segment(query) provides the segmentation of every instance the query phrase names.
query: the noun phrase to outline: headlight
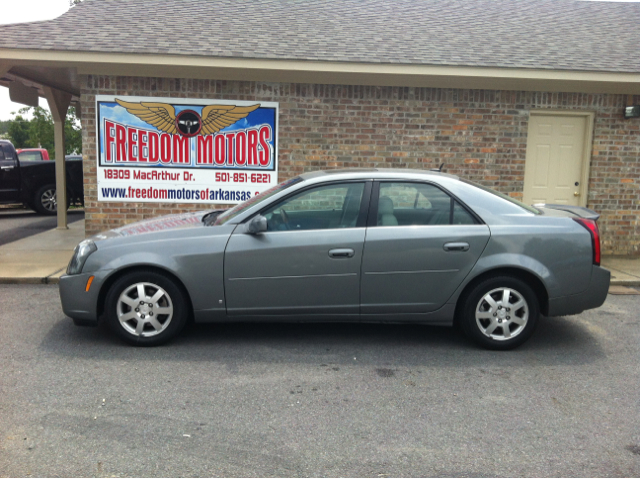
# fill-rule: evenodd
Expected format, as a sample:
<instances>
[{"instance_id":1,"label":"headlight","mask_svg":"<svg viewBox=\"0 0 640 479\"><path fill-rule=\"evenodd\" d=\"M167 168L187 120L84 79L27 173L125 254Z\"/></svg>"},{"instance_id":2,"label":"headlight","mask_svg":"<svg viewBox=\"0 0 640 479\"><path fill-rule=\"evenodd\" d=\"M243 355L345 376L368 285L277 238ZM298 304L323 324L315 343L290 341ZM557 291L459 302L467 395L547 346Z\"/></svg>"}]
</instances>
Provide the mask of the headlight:
<instances>
[{"instance_id":1,"label":"headlight","mask_svg":"<svg viewBox=\"0 0 640 479\"><path fill-rule=\"evenodd\" d=\"M81 272L84 265L87 259L91 254L97 250L95 243L90 239L86 239L79 243L76 247L73 255L67 269L67 274L70 275L78 274Z\"/></svg>"}]
</instances>

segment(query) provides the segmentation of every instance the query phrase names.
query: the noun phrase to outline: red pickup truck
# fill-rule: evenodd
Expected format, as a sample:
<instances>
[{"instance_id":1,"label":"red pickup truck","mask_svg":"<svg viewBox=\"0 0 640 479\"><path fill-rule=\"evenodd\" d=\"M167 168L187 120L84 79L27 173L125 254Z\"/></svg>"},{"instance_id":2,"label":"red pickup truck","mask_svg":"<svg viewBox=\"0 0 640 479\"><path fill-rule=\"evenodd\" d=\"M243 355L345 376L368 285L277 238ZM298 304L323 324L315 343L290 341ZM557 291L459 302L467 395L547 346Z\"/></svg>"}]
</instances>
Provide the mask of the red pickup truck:
<instances>
[{"instance_id":1,"label":"red pickup truck","mask_svg":"<svg viewBox=\"0 0 640 479\"><path fill-rule=\"evenodd\" d=\"M21 149L16 150L18 157L20 161L37 161L50 160L50 158L47 150L43 148L25 148Z\"/></svg>"}]
</instances>

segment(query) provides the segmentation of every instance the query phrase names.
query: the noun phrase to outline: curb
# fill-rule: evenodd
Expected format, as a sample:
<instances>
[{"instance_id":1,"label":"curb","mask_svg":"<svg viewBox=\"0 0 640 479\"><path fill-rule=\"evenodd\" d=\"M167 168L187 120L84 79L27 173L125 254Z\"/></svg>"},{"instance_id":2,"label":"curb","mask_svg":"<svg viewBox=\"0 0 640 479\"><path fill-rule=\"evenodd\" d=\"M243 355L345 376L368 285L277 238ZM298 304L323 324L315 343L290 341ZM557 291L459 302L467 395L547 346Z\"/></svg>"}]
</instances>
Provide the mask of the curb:
<instances>
[{"instance_id":1,"label":"curb","mask_svg":"<svg viewBox=\"0 0 640 479\"><path fill-rule=\"evenodd\" d=\"M640 280L617 280L615 281L611 281L610 285L625 286L636 287L640 286Z\"/></svg>"},{"instance_id":2,"label":"curb","mask_svg":"<svg viewBox=\"0 0 640 479\"><path fill-rule=\"evenodd\" d=\"M16 278L7 277L3 278L0 278L0 284L59 284L59 278L55 277L46 277L42 278L36 277L18 277Z\"/></svg>"}]
</instances>

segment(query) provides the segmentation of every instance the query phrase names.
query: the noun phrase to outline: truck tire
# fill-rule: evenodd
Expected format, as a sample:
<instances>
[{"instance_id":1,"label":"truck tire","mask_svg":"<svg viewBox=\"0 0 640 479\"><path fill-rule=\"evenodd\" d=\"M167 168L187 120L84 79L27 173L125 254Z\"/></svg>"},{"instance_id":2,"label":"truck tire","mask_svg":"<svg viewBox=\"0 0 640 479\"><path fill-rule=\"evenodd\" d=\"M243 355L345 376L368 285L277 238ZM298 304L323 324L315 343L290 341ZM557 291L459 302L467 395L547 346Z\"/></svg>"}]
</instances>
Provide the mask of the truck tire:
<instances>
[{"instance_id":1,"label":"truck tire","mask_svg":"<svg viewBox=\"0 0 640 479\"><path fill-rule=\"evenodd\" d=\"M56 184L50 184L43 186L37 190L33 200L33 206L36 212L43 215L53 215L57 213L57 205Z\"/></svg>"}]
</instances>

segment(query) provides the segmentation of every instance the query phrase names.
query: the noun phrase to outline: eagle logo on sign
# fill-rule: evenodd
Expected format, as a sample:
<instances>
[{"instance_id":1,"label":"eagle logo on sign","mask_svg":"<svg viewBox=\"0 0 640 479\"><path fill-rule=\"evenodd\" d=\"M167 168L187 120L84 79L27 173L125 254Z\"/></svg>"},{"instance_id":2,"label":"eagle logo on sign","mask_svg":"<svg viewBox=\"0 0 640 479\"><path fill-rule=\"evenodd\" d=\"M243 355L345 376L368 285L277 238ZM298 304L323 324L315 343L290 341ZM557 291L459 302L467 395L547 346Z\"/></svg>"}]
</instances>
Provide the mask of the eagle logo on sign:
<instances>
[{"instance_id":1,"label":"eagle logo on sign","mask_svg":"<svg viewBox=\"0 0 640 479\"><path fill-rule=\"evenodd\" d=\"M222 105L210 105L203 107L201 115L192 110L184 110L177 114L172 104L151 102L141 102L137 103L123 101L119 99L114 99L117 103L139 119L155 127L162 132L190 137L200 134L206 135L216 133L244 118L261 106L259 104L248 106Z\"/></svg>"}]
</instances>

